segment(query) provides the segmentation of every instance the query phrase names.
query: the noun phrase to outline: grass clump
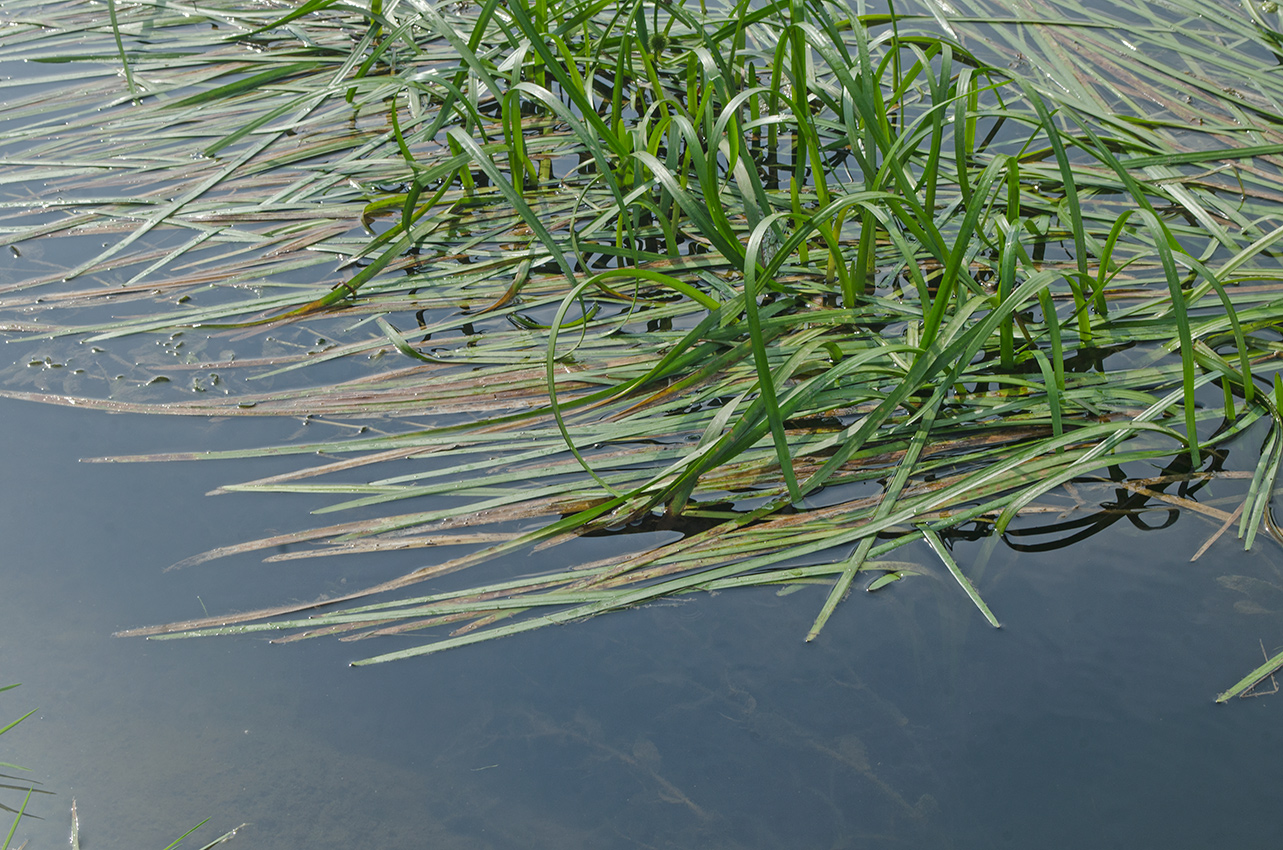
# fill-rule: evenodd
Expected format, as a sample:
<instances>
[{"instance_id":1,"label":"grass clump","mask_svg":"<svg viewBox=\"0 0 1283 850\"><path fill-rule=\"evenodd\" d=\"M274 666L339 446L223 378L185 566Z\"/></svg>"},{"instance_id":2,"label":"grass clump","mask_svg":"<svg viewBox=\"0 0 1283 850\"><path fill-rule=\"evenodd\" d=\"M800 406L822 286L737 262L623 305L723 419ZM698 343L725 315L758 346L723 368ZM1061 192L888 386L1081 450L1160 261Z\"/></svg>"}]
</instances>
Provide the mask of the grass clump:
<instances>
[{"instance_id":1,"label":"grass clump","mask_svg":"<svg viewBox=\"0 0 1283 850\"><path fill-rule=\"evenodd\" d=\"M1243 501L1239 533L1248 547L1264 525L1283 447L1283 391L1274 372L1283 308L1277 281L1283 92L1259 62L1278 55L1277 31L1262 12L1249 20L1169 3L1113 14L1049 5L1025 16L977 1L962 14L806 0L752 4L488 1L481 4L311 2L292 10L212 4L178 21L162 6L119 6L108 31L73 3L51 13L55 29L10 28L4 47L44 61L115 61L129 76L100 78L118 105L105 120L42 114L35 98L15 108L26 123L0 136L9 160L66 192L43 210L14 199L5 240L15 245L39 235L115 235L74 267L31 276L7 290L8 333L47 340L23 396L167 413L433 417L430 426L231 455L331 453L344 458L224 490L343 494L327 511L388 506L383 515L236 545L191 559L306 543L273 559L465 545L467 552L338 599L137 630L158 637L288 630L360 638L451 626L451 634L361 663L403 658L614 610L680 592L815 581L829 586L807 639L815 638L861 572L903 575L895 550L924 540L990 623L999 622L949 551L948 538L968 527L1001 533L1049 491L1110 469L1162 466L1156 488L1217 478L1225 443L1261 419L1270 431ZM577 536L665 526L683 536L635 555L406 599L368 599L530 547L550 549ZM65 338L96 346L97 362L58 373ZM163 332L167 360L127 348ZM123 360L125 374L108 378L104 358ZM103 51L71 56L77 38ZM1240 74L1253 89L1223 91Z\"/></svg>"}]
</instances>

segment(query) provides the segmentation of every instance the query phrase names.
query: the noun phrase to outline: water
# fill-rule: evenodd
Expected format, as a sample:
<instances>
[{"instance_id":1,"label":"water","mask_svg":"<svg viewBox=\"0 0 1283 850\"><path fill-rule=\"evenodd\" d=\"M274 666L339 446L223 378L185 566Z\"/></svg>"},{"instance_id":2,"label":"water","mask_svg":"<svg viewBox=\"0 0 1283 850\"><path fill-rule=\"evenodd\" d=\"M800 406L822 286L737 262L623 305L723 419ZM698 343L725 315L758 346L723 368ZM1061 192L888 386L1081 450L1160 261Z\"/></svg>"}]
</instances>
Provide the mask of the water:
<instances>
[{"instance_id":1,"label":"water","mask_svg":"<svg viewBox=\"0 0 1283 850\"><path fill-rule=\"evenodd\" d=\"M166 573L165 566L202 549L306 524L307 499L202 494L250 472L231 463L126 465L77 463L77 457L122 452L276 442L301 430L295 421L220 422L118 415L8 401L2 405L4 592L0 597L5 680L24 684L0 697L6 720L38 705L41 710L3 737L3 760L23 764L51 795L36 797L17 837L36 849L65 842L75 798L86 850L162 846L206 816L205 840L249 821L232 846L547 848L584 847L888 847L1275 846L1280 696L1213 704L1213 697L1259 661L1258 639L1276 644L1283 593L1246 595L1215 579L1240 574L1279 584L1280 552L1270 539L1246 555L1227 537L1193 564L1187 559L1215 525L1188 514L1168 530L1148 534L1123 521L1068 549L1024 554L962 542L956 550L1004 626L992 631L948 577L922 577L873 595L854 593L814 645L800 641L823 596L817 587L782 598L766 589L696 597L409 662L354 670L344 662L369 654L366 646L317 641L278 646L249 638L156 642L109 637L117 629L286 599L403 568L383 561L266 566L249 556ZM584 541L601 555L615 540ZM926 549L907 553L931 569ZM10 789L0 801L16 806L21 794Z\"/></svg>"},{"instance_id":2,"label":"water","mask_svg":"<svg viewBox=\"0 0 1283 850\"><path fill-rule=\"evenodd\" d=\"M1212 699L1279 645L1283 607L1283 550L1266 535L1246 554L1229 533L1191 563L1217 523L1185 511L1170 528L1147 532L1123 518L1070 547L1033 552L958 540L954 553L1004 625L992 631L924 546L898 552L927 572L872 595L857 587L813 645L801 642L827 591L812 587L784 597L764 588L695 596L425 658L372 668L351 669L346 662L415 641L413 637L354 644L323 640L275 646L254 638L154 642L110 637L116 630L340 592L400 575L432 557L422 551L263 564L255 553L168 573L165 567L206 549L315 525L322 497L203 494L219 485L295 469L305 460L132 465L80 463L83 456L258 446L339 433L287 418L226 421L121 415L0 400L0 589L0 684L24 683L0 696L0 725L39 705L39 711L0 739L0 760L32 767L0 787L0 803L17 807L30 780L41 788L13 841L34 850L65 845L75 798L84 850L158 850L205 817L211 822L187 843L196 847L245 822L231 848L594 848L1016 848L1277 846L1281 693L1214 706ZM206 342L191 334L181 355L173 338L103 341L119 365L62 342L22 346L4 386L155 402L193 398L187 354ZM44 274L90 259L105 246L95 234L21 245L22 256L1 255L6 278ZM574 551L588 561L639 543L632 535L583 540ZM1086 508L1066 512L1069 523L1116 499L1113 487L1078 487ZM1230 511L1244 481L1216 481L1198 499ZM1234 443L1227 467L1250 470L1260 450L1256 431ZM520 554L486 569L509 574L549 566ZM348 357L329 367L349 378L384 368ZM283 344L320 346L308 327L287 329ZM48 185L9 187L10 197L44 197ZM1161 506L1141 517L1151 527L1170 518ZM314 269L303 269L287 283L313 283ZM1053 534L1012 538L1022 544L1057 538ZM61 367L27 366L47 355ZM220 339L201 356L218 360ZM123 284L131 269L102 279ZM7 62L0 77L25 73ZM140 387L158 374L170 383Z\"/></svg>"}]
</instances>

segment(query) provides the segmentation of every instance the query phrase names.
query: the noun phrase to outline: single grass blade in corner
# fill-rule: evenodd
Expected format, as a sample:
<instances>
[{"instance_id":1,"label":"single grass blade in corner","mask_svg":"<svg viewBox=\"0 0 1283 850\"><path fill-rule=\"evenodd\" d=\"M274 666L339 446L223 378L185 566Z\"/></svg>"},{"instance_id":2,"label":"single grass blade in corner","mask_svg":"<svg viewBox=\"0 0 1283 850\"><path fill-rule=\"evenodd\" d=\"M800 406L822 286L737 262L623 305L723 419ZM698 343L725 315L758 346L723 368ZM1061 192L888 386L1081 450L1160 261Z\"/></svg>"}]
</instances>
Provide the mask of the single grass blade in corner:
<instances>
[{"instance_id":1,"label":"single grass blade in corner","mask_svg":"<svg viewBox=\"0 0 1283 850\"><path fill-rule=\"evenodd\" d=\"M16 831L18 825L25 812L27 806L34 789L29 789L23 802L16 814L12 824L4 840L0 845L0 850L8 850L10 844Z\"/></svg>"},{"instance_id":2,"label":"single grass blade in corner","mask_svg":"<svg viewBox=\"0 0 1283 850\"><path fill-rule=\"evenodd\" d=\"M2 727L0 727L0 734L3 734L16 726L21 722L39 710L38 708L30 711L17 719Z\"/></svg>"}]
</instances>

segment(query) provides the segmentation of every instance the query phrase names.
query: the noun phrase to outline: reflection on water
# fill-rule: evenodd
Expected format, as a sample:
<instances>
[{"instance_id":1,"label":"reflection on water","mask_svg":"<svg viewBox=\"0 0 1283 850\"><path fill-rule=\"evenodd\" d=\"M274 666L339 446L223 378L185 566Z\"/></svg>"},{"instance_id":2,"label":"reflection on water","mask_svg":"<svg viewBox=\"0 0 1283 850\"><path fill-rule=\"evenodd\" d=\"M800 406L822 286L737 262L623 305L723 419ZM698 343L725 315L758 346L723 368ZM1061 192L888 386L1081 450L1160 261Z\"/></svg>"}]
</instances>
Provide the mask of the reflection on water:
<instances>
[{"instance_id":1,"label":"reflection on water","mask_svg":"<svg viewBox=\"0 0 1283 850\"><path fill-rule=\"evenodd\" d=\"M276 646L254 639L154 642L109 638L119 628L291 597L401 571L417 557L265 565L248 556L165 574L164 567L196 551L307 522L307 498L201 494L242 474L233 464L108 465L76 463L80 456L199 446L260 444L290 438L298 423L275 421L207 423L3 402L3 680L25 683L0 697L6 719L38 704L42 710L4 737L0 760L26 765L52 795L35 799L17 837L34 850L66 842L71 798L77 799L85 850L161 847L207 815L206 840L247 821L232 847L678 848L887 847L1276 846L1280 696L1213 705L1211 700L1279 641L1280 552L1267 538L1248 554L1227 534L1193 563L1189 559L1220 523L1188 512L1162 532L1168 505L1153 506L1150 523L1115 522L1067 549L1019 552L981 540L955 542L955 553L1004 625L992 631L925 549L903 553L930 573L849 601L814 645L800 642L824 592L812 587L783 599L768 588L699 596L409 662L353 670L343 663L368 651L327 640ZM1243 481L1210 483L1198 497L1213 507ZM1042 526L1079 518L1067 496L1063 517L1034 516ZM612 538L583 541L601 555Z\"/></svg>"}]
</instances>

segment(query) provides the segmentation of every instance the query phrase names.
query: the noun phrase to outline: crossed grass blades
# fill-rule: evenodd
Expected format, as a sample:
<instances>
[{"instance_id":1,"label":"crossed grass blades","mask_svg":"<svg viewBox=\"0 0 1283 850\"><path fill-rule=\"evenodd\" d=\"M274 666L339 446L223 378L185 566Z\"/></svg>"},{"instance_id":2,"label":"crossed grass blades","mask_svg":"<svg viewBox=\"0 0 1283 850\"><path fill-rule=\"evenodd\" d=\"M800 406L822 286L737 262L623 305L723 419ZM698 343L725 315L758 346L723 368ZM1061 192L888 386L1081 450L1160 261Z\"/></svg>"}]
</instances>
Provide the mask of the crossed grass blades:
<instances>
[{"instance_id":1,"label":"crossed grass blades","mask_svg":"<svg viewBox=\"0 0 1283 850\"><path fill-rule=\"evenodd\" d=\"M901 577L896 548L924 539L992 625L999 623L950 554L947 539L962 528L1002 530L1044 494L1107 469L1164 469L1140 488L1195 487L1220 474L1221 445L1263 418L1269 432L1236 520L1247 547L1264 526L1283 447L1277 244L1282 236L1280 35L1273 5L1119 4L1108 14L1066 4L876 7L819 1L720 5L650 2L449 3L312 0L301 5L9 3L0 51L50 68L35 94L15 97L1 140L9 198L2 236L26 274L0 292L7 334L30 341L32 355L10 375L10 395L120 410L190 414L432 418L428 427L254 451L162 456L182 458L324 453L331 461L223 490L345 494L325 512L387 504L386 515L235 545L191 559L291 545L268 560L418 547L461 554L342 598L131 631L157 637L293 630L286 640L329 633L352 639L451 625L448 636L358 663L404 658L601 613L676 593L763 584L821 583L830 589L807 638L816 636L861 571ZM685 530L682 539L627 557L445 593L375 603L368 598L515 552L662 521ZM71 269L30 255L52 243L82 251ZM449 505L395 514L395 502L444 494Z\"/></svg>"}]
</instances>

